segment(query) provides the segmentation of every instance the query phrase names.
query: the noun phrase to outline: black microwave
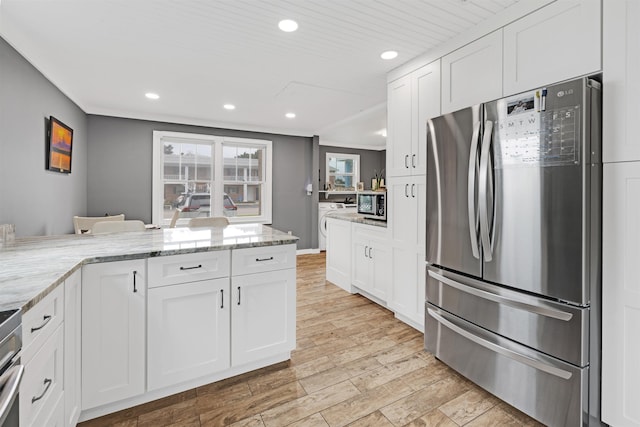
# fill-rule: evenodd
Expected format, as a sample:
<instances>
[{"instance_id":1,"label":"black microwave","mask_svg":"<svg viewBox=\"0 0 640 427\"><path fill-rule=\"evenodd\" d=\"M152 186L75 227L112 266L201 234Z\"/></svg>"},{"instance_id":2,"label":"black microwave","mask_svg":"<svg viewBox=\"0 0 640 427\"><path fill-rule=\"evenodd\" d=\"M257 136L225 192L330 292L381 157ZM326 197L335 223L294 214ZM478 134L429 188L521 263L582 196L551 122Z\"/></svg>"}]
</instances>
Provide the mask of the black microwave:
<instances>
[{"instance_id":1,"label":"black microwave","mask_svg":"<svg viewBox=\"0 0 640 427\"><path fill-rule=\"evenodd\" d=\"M370 191L368 192L363 192L357 193L357 213L368 218L386 221L386 192Z\"/></svg>"}]
</instances>

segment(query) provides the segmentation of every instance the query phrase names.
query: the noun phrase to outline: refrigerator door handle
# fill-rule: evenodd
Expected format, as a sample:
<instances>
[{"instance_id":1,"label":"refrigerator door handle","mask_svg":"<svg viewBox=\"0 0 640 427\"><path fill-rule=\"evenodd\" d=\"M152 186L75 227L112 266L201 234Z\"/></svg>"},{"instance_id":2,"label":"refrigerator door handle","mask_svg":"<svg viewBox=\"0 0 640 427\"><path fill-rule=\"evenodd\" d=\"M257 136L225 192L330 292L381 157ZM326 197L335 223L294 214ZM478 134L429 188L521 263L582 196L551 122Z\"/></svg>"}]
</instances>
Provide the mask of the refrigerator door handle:
<instances>
[{"instance_id":1,"label":"refrigerator door handle","mask_svg":"<svg viewBox=\"0 0 640 427\"><path fill-rule=\"evenodd\" d=\"M476 174L479 167L478 155L477 150L478 146L481 122L477 121L474 126L469 157L468 176L468 183L467 194L468 198L467 202L468 208L469 234L473 257L480 260L478 237L479 216L478 216L475 198L476 178Z\"/></svg>"},{"instance_id":2,"label":"refrigerator door handle","mask_svg":"<svg viewBox=\"0 0 640 427\"><path fill-rule=\"evenodd\" d=\"M446 277L433 271L429 270L427 274L436 280L461 291L478 297L484 299L508 306L544 316L564 321L568 321L573 318L573 314L567 312L539 306L525 301L520 301L493 293L488 291L475 288Z\"/></svg>"},{"instance_id":3,"label":"refrigerator door handle","mask_svg":"<svg viewBox=\"0 0 640 427\"><path fill-rule=\"evenodd\" d=\"M482 338L456 325L443 317L445 314L441 314L430 308L427 308L428 314L444 326L475 343L490 350L536 369L567 380L572 377L572 373L567 371L531 358Z\"/></svg>"},{"instance_id":4,"label":"refrigerator door handle","mask_svg":"<svg viewBox=\"0 0 640 427\"><path fill-rule=\"evenodd\" d=\"M490 148L492 140L493 122L488 120L485 123L485 127L483 136L480 163L479 190L479 203L480 231L484 258L486 262L492 261L492 247L490 239L488 205L489 192L490 190L488 181L490 156Z\"/></svg>"}]
</instances>

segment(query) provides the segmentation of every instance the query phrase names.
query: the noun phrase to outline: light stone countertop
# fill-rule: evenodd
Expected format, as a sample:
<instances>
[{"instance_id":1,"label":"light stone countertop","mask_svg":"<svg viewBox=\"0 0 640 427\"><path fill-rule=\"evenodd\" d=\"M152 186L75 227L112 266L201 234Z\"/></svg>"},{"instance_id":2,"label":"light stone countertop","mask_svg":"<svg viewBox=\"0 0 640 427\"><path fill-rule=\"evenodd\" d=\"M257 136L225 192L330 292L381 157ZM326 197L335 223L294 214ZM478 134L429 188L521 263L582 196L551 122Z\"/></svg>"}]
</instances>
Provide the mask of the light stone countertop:
<instances>
[{"instance_id":1,"label":"light stone countertop","mask_svg":"<svg viewBox=\"0 0 640 427\"><path fill-rule=\"evenodd\" d=\"M325 216L328 218L332 218L352 222L381 227L387 228L387 222L380 220L376 220L363 217L361 214L353 213L330 212Z\"/></svg>"},{"instance_id":2,"label":"light stone countertop","mask_svg":"<svg viewBox=\"0 0 640 427\"><path fill-rule=\"evenodd\" d=\"M33 306L74 272L85 264L135 259L209 251L291 244L296 244L298 238L265 225L257 224L231 225L226 227L178 228L94 235L90 234L19 238L13 243L0 249L0 310L19 308L26 311Z\"/></svg>"}]
</instances>

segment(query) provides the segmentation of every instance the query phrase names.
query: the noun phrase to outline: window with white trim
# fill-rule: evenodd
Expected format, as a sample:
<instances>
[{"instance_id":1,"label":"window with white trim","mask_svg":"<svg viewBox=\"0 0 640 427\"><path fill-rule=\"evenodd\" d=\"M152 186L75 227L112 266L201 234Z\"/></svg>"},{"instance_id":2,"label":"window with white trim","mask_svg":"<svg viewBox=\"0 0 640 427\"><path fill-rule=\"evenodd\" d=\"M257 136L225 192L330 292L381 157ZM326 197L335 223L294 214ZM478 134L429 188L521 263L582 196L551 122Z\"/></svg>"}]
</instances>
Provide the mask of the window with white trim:
<instances>
[{"instance_id":1,"label":"window with white trim","mask_svg":"<svg viewBox=\"0 0 640 427\"><path fill-rule=\"evenodd\" d=\"M153 131L153 206L152 223L168 227L177 208L180 212L176 226L186 225L191 217L224 216L232 223L256 222L261 223L271 223L271 188L272 176L271 172L272 142L265 140L158 131Z\"/></svg>"},{"instance_id":2,"label":"window with white trim","mask_svg":"<svg viewBox=\"0 0 640 427\"><path fill-rule=\"evenodd\" d=\"M337 153L326 153L326 182L328 187L333 190L342 191L354 191L360 179L359 167L360 159L360 155Z\"/></svg>"}]
</instances>

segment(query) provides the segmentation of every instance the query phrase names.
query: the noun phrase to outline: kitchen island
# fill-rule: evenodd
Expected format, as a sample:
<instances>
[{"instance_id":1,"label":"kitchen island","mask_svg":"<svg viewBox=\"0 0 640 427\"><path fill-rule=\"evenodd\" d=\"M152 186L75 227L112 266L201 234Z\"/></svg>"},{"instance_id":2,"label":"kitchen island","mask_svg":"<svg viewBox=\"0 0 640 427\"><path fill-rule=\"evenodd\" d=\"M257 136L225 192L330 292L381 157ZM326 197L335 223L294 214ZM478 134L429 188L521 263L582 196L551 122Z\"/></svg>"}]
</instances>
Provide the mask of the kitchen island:
<instances>
[{"instance_id":1,"label":"kitchen island","mask_svg":"<svg viewBox=\"0 0 640 427\"><path fill-rule=\"evenodd\" d=\"M22 360L25 370L19 393L21 426L69 425L170 395L289 359L295 345L296 237L262 225L251 224L222 227L182 228L96 235L76 235L21 238L0 250L0 309L22 309Z\"/></svg>"}]
</instances>

